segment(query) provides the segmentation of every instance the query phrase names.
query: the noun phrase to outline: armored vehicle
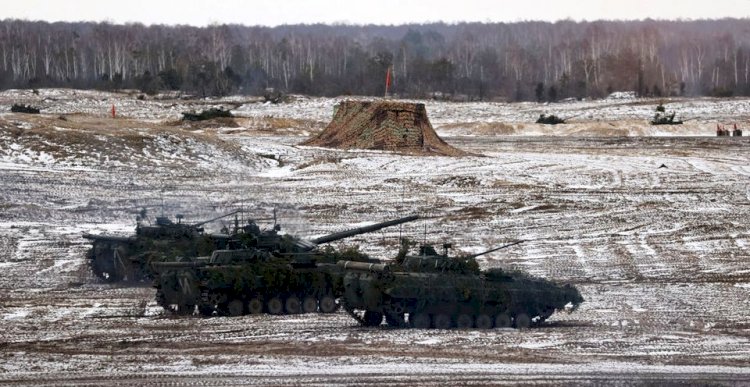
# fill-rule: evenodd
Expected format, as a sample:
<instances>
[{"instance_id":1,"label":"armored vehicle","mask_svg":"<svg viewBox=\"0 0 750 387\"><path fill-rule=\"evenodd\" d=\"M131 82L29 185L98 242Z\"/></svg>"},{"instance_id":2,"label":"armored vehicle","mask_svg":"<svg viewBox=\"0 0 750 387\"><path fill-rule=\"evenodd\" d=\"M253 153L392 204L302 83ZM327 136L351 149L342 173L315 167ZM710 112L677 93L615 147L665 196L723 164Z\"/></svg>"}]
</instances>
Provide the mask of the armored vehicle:
<instances>
[{"instance_id":1,"label":"armored vehicle","mask_svg":"<svg viewBox=\"0 0 750 387\"><path fill-rule=\"evenodd\" d=\"M497 269L480 271L475 257L520 243L521 241L470 256L454 258L447 257L447 250L439 255L432 246L424 245L417 256L407 255L407 247L403 247L394 264L375 264L347 261L338 262L339 267L345 270L343 306L346 311L364 326L380 326L384 317L388 326L445 329L456 327L483 329L509 327L524 328L541 323L551 316L556 310L576 308L583 300L577 289L569 285L562 286L546 280L515 272L507 272Z\"/></svg>"},{"instance_id":2,"label":"armored vehicle","mask_svg":"<svg viewBox=\"0 0 750 387\"><path fill-rule=\"evenodd\" d=\"M84 234L83 237L93 242L92 247L87 254L87 259L94 274L99 278L107 282L142 282L152 279L149 262L153 260L171 260L177 257L194 257L211 254L214 250L227 247L231 239L230 235L224 234L205 234L202 226L210 222L234 215L241 211L234 211L224 215L204 221L192 224L182 223L182 215L177 215L177 223L164 216L156 217L154 225L143 225L144 211L137 219L135 235L126 237L120 236Z\"/></svg>"},{"instance_id":3,"label":"armored vehicle","mask_svg":"<svg viewBox=\"0 0 750 387\"><path fill-rule=\"evenodd\" d=\"M653 125L679 125L684 123L680 120L675 120L676 113L671 111L671 114L667 114L666 110L663 104L659 104L656 108L656 112L653 119L649 122Z\"/></svg>"},{"instance_id":4,"label":"armored vehicle","mask_svg":"<svg viewBox=\"0 0 750 387\"><path fill-rule=\"evenodd\" d=\"M544 124L551 125L564 124L566 120L559 117L553 114L549 115L541 114L537 120L536 121L537 124Z\"/></svg>"},{"instance_id":5,"label":"armored vehicle","mask_svg":"<svg viewBox=\"0 0 750 387\"><path fill-rule=\"evenodd\" d=\"M171 262L153 262L152 266L156 276L154 285L157 289L156 300L163 308L183 314L192 314L196 307L201 315L228 315L232 316L267 312L272 314L321 312L328 313L335 311L338 306L336 300L343 293L341 270L335 263L342 259L364 262L375 262L355 249L337 251L332 248L319 248L318 245L373 231L418 219L418 215L403 218L332 234L311 240L304 240L291 235L278 234L280 227L276 226L270 230L262 230L253 223L248 224L238 236L242 249L216 250L208 257Z\"/></svg>"}]
</instances>

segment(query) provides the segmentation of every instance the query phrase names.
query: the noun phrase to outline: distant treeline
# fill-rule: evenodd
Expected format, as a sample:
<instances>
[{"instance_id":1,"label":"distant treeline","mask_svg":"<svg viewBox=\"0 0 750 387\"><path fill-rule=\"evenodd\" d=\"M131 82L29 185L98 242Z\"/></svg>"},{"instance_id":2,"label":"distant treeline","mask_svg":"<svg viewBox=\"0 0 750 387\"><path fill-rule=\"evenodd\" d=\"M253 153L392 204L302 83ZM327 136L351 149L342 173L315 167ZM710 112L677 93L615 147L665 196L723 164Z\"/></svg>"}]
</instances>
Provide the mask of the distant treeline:
<instances>
[{"instance_id":1,"label":"distant treeline","mask_svg":"<svg viewBox=\"0 0 750 387\"><path fill-rule=\"evenodd\" d=\"M643 96L706 95L718 96L750 95L750 18L689 21L636 21L480 23L445 24L441 23L396 26L302 25L262 27L219 25L204 27L93 23L55 23L8 20L0 21L0 88L66 87L108 89L135 88L147 93L171 90L200 95L263 94L268 87L284 92L326 96L383 94L387 68L392 68L392 92L405 97L428 97L476 100L557 100L565 98L602 97L613 91L634 91Z\"/></svg>"}]
</instances>

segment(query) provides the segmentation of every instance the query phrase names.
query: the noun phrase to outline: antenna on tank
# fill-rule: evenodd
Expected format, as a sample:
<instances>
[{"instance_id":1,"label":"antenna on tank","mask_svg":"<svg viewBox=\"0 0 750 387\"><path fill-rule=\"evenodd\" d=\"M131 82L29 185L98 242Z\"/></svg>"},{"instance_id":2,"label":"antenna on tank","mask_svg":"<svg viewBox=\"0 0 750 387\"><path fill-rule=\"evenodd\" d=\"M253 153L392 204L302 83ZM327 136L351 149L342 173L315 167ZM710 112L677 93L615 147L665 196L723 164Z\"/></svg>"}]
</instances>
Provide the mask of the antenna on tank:
<instances>
[{"instance_id":1,"label":"antenna on tank","mask_svg":"<svg viewBox=\"0 0 750 387\"><path fill-rule=\"evenodd\" d=\"M405 187L406 186L402 185L402 207L404 206L405 200ZM400 244L403 238L402 235L402 230L403 224L399 224L399 242Z\"/></svg>"}]
</instances>

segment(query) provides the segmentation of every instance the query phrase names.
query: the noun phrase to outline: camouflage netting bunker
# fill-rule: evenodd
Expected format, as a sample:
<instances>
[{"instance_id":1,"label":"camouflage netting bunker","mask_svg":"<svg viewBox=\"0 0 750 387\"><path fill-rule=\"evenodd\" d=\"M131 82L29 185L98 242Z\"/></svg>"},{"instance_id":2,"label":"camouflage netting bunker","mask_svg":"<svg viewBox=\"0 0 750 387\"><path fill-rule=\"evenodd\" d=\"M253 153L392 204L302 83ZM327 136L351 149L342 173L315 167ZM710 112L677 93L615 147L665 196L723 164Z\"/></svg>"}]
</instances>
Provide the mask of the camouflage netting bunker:
<instances>
[{"instance_id":1,"label":"camouflage netting bunker","mask_svg":"<svg viewBox=\"0 0 750 387\"><path fill-rule=\"evenodd\" d=\"M450 146L436 134L429 121L424 104L387 101L354 101L348 100L336 105L333 119L321 133L302 143L304 145L344 149L364 149L385 150L413 154L426 154L450 156L463 156L469 153Z\"/></svg>"}]
</instances>

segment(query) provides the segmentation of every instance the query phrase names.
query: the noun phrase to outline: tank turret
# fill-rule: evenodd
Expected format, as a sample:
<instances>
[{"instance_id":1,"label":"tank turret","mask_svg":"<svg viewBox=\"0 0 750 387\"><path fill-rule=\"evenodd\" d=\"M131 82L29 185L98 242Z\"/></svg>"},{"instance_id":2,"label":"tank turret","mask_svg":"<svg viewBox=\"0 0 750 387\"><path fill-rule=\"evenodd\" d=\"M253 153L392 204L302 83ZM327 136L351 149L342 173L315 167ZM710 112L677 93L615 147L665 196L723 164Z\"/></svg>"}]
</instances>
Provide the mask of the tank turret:
<instances>
[{"instance_id":1,"label":"tank turret","mask_svg":"<svg viewBox=\"0 0 750 387\"><path fill-rule=\"evenodd\" d=\"M309 240L304 239L288 234L279 234L280 226L276 225L270 230L262 230L253 222L251 222L243 228L243 233L238 236L240 242L243 246L248 248L252 247L271 251L283 255L295 254L299 255L316 249L319 245L336 241L362 234L373 232L384 228L409 222L419 219L417 214L397 219L378 223L371 225L334 233Z\"/></svg>"},{"instance_id":2,"label":"tank turret","mask_svg":"<svg viewBox=\"0 0 750 387\"><path fill-rule=\"evenodd\" d=\"M454 327L483 329L509 327L525 328L542 323L557 310L574 310L583 300L577 289L569 285L562 285L543 279L516 272L507 272L497 269L480 271L475 257L522 243L518 241L477 254L461 257L448 257L447 252L438 255L432 246L422 246L419 255L406 255L403 247L395 262L388 264L367 264L345 261L337 263L345 271L343 304L346 311L364 326L380 326L384 317L388 325L396 327L435 328L445 329Z\"/></svg>"},{"instance_id":3,"label":"tank turret","mask_svg":"<svg viewBox=\"0 0 750 387\"><path fill-rule=\"evenodd\" d=\"M164 216L156 217L154 225L144 225L142 221L145 216L143 212L137 219L135 234L129 237L106 235L97 235L86 233L82 236L92 241L92 247L87 254L87 258L93 272L97 277L107 282L141 282L151 279L149 262L153 260L167 260L179 257L196 257L200 255L207 255L217 248L225 248L231 239L228 235L216 234L205 234L202 226L210 222L234 215L241 211L235 211L204 221L192 224L181 223L182 215L177 215L177 223Z\"/></svg>"},{"instance_id":4,"label":"tank turret","mask_svg":"<svg viewBox=\"0 0 750 387\"><path fill-rule=\"evenodd\" d=\"M269 313L273 314L321 312L330 313L337 309L336 299L343 291L341 269L335 262L344 259L366 262L373 262L367 256L355 250L338 251L332 248L319 248L319 244L326 243L416 220L419 216L410 216L332 234L310 240L301 239L291 235L280 234L278 224L269 230L262 230L252 222L247 224L237 236L241 249L216 250L208 257L172 262L154 262L151 267L156 274L154 285L157 289L157 302L166 309L175 310L179 313L190 314L196 310L203 315L239 315L251 313Z\"/></svg>"},{"instance_id":5,"label":"tank turret","mask_svg":"<svg viewBox=\"0 0 750 387\"><path fill-rule=\"evenodd\" d=\"M327 243L343 239L353 236L373 232L381 229L417 220L419 219L419 215L412 215L397 219L378 223L371 225L334 233L319 237L311 240L312 243L316 245Z\"/></svg>"}]
</instances>

